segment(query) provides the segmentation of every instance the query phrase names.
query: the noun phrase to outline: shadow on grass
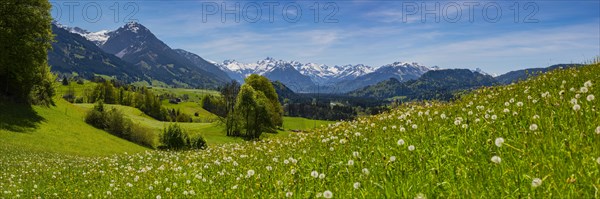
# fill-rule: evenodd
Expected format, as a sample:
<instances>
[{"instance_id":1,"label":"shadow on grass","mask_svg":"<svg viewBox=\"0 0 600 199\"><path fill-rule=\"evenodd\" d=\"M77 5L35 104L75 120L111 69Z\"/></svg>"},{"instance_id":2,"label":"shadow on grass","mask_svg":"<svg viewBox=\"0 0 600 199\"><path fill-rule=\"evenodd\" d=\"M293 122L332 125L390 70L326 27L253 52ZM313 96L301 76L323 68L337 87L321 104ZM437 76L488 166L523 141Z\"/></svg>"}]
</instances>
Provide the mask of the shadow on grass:
<instances>
[{"instance_id":1,"label":"shadow on grass","mask_svg":"<svg viewBox=\"0 0 600 199\"><path fill-rule=\"evenodd\" d=\"M37 128L39 124L45 120L43 117L39 116L35 110L29 105L17 104L10 102L6 102L0 101L0 130L4 130L23 133L31 131Z\"/></svg>"}]
</instances>

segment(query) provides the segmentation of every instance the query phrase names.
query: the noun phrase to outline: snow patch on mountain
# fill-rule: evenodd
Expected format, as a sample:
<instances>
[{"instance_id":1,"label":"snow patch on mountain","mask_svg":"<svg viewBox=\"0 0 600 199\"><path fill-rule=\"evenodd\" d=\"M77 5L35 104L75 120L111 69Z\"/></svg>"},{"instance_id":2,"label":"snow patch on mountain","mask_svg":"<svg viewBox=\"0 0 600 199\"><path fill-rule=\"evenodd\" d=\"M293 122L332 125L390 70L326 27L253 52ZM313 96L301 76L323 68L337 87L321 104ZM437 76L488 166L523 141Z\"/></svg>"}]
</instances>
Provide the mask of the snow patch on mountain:
<instances>
[{"instance_id":1,"label":"snow patch on mountain","mask_svg":"<svg viewBox=\"0 0 600 199\"><path fill-rule=\"evenodd\" d=\"M263 75L273 71L275 69L297 70L301 74L309 77L314 83L323 84L330 83L353 78L373 72L376 68L362 64L352 65L339 65L331 66L315 63L303 63L296 61L291 61L277 60L271 57L268 57L254 63L241 63L234 60L226 60L217 65L224 70L231 74L232 73L238 74L245 77L251 74L256 74Z\"/></svg>"},{"instance_id":2,"label":"snow patch on mountain","mask_svg":"<svg viewBox=\"0 0 600 199\"><path fill-rule=\"evenodd\" d=\"M61 24L55 21L53 23L58 27L62 28L72 33L77 34L83 37L99 46L103 45L109 38L109 33L112 31L107 30L103 30L96 32L90 32L84 29L77 27L69 27Z\"/></svg>"}]
</instances>

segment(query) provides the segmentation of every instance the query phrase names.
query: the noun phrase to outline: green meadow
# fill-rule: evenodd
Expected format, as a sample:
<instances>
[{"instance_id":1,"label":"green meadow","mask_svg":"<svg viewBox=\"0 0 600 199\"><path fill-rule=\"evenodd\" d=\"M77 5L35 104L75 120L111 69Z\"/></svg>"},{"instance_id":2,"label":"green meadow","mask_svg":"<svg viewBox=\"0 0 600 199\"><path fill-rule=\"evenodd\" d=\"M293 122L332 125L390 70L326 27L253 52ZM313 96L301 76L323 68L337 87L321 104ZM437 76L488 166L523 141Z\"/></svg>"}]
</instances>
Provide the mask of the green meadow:
<instances>
[{"instance_id":1,"label":"green meadow","mask_svg":"<svg viewBox=\"0 0 600 199\"><path fill-rule=\"evenodd\" d=\"M405 104L384 114L360 118L353 121L330 123L297 118L285 118L284 127L288 131L276 136L268 136L258 141L242 141L219 135L219 126L203 123L181 124L186 130L204 135L210 145L206 150L179 152L144 149L86 125L81 118L91 104L72 105L60 100L58 106L49 108L36 107L26 113L20 107L9 104L3 104L2 125L0 148L5 155L0 157L0 198L85 198L356 198L600 198L600 115L598 106L600 65L596 64L578 68L556 70L516 84L478 89L452 102L422 102ZM129 107L114 106L142 125L150 127L158 132L166 124L154 120ZM23 118L34 118L24 122ZM303 130L296 133L292 129Z\"/></svg>"}]
</instances>

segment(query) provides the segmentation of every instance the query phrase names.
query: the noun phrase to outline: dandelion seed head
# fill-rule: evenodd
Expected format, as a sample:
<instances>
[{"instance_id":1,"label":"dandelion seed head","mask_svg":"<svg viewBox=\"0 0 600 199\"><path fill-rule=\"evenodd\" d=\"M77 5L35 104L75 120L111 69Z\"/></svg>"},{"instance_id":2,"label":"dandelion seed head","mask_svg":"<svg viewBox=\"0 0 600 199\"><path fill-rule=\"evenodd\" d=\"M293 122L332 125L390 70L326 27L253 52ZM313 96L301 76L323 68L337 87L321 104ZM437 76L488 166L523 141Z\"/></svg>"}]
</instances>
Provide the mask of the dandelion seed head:
<instances>
[{"instance_id":1,"label":"dandelion seed head","mask_svg":"<svg viewBox=\"0 0 600 199\"><path fill-rule=\"evenodd\" d=\"M368 169L367 168L363 168L362 171L365 175L368 175L370 173Z\"/></svg>"},{"instance_id":2,"label":"dandelion seed head","mask_svg":"<svg viewBox=\"0 0 600 199\"><path fill-rule=\"evenodd\" d=\"M499 137L495 139L495 144L497 147L501 147L504 142L505 142L504 138L500 137Z\"/></svg>"},{"instance_id":3,"label":"dandelion seed head","mask_svg":"<svg viewBox=\"0 0 600 199\"><path fill-rule=\"evenodd\" d=\"M319 175L320 174L316 171L312 171L311 174L312 177L317 178Z\"/></svg>"},{"instance_id":4,"label":"dandelion seed head","mask_svg":"<svg viewBox=\"0 0 600 199\"><path fill-rule=\"evenodd\" d=\"M253 176L255 173L255 171L253 170L248 170L247 173L248 176Z\"/></svg>"},{"instance_id":5,"label":"dandelion seed head","mask_svg":"<svg viewBox=\"0 0 600 199\"><path fill-rule=\"evenodd\" d=\"M333 197L333 193L331 191L327 190L323 192L323 197L327 199L329 199Z\"/></svg>"},{"instance_id":6,"label":"dandelion seed head","mask_svg":"<svg viewBox=\"0 0 600 199\"><path fill-rule=\"evenodd\" d=\"M589 95L588 95L586 99L588 100L586 101L591 101L595 100L595 96L591 94Z\"/></svg>"},{"instance_id":7,"label":"dandelion seed head","mask_svg":"<svg viewBox=\"0 0 600 199\"><path fill-rule=\"evenodd\" d=\"M402 139L400 139L397 141L397 145L404 145L405 143L406 142Z\"/></svg>"},{"instance_id":8,"label":"dandelion seed head","mask_svg":"<svg viewBox=\"0 0 600 199\"><path fill-rule=\"evenodd\" d=\"M348 164L347 162L348 166L353 166L354 165L354 161L352 160L348 160Z\"/></svg>"},{"instance_id":9,"label":"dandelion seed head","mask_svg":"<svg viewBox=\"0 0 600 199\"><path fill-rule=\"evenodd\" d=\"M415 150L415 146L414 145L410 145L409 147L408 145L408 150L410 151L414 151Z\"/></svg>"},{"instance_id":10,"label":"dandelion seed head","mask_svg":"<svg viewBox=\"0 0 600 199\"><path fill-rule=\"evenodd\" d=\"M538 129L538 125L536 124L531 124L529 128L531 131L536 131Z\"/></svg>"},{"instance_id":11,"label":"dandelion seed head","mask_svg":"<svg viewBox=\"0 0 600 199\"><path fill-rule=\"evenodd\" d=\"M415 197L414 199L426 199L426 196L424 194L420 193L418 193Z\"/></svg>"},{"instance_id":12,"label":"dandelion seed head","mask_svg":"<svg viewBox=\"0 0 600 199\"><path fill-rule=\"evenodd\" d=\"M542 180L538 178L534 178L532 181L532 184L531 182L532 187L538 187L542 184Z\"/></svg>"},{"instance_id":13,"label":"dandelion seed head","mask_svg":"<svg viewBox=\"0 0 600 199\"><path fill-rule=\"evenodd\" d=\"M501 162L501 158L498 156L493 156L491 159L491 161L497 164L499 164Z\"/></svg>"},{"instance_id":14,"label":"dandelion seed head","mask_svg":"<svg viewBox=\"0 0 600 199\"><path fill-rule=\"evenodd\" d=\"M354 189L359 189L361 185L359 182L355 182L353 185ZM599 157L599 161L600 163L600 159Z\"/></svg>"},{"instance_id":15,"label":"dandelion seed head","mask_svg":"<svg viewBox=\"0 0 600 199\"><path fill-rule=\"evenodd\" d=\"M523 105L523 102L517 102L517 106L520 107L524 106Z\"/></svg>"},{"instance_id":16,"label":"dandelion seed head","mask_svg":"<svg viewBox=\"0 0 600 199\"><path fill-rule=\"evenodd\" d=\"M576 104L571 108L575 111L579 111L581 108L581 106L577 104Z\"/></svg>"}]
</instances>

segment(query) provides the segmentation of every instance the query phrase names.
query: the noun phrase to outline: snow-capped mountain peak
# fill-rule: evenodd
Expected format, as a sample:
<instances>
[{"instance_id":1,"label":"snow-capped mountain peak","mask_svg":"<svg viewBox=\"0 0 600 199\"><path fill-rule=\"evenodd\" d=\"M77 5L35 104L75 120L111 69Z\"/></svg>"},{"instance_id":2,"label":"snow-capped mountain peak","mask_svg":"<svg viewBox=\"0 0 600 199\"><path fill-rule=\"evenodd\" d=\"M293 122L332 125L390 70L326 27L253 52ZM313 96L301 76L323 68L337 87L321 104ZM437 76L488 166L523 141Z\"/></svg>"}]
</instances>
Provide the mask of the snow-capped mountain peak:
<instances>
[{"instance_id":1,"label":"snow-capped mountain peak","mask_svg":"<svg viewBox=\"0 0 600 199\"><path fill-rule=\"evenodd\" d=\"M55 21L53 23L58 27L62 28L72 33L77 34L83 37L99 46L103 45L109 38L109 33L112 31L107 30L103 30L96 32L91 32L81 28L77 27L69 27L61 24Z\"/></svg>"},{"instance_id":2,"label":"snow-capped mountain peak","mask_svg":"<svg viewBox=\"0 0 600 199\"><path fill-rule=\"evenodd\" d=\"M265 59L252 63L247 64L238 62L234 60L225 60L218 66L239 78L236 79L240 80L251 74L257 74L264 75L270 73L276 69L281 70L288 70L286 71L294 70L300 73L300 74L309 78L315 83L320 84L326 84L355 78L375 71L374 67L361 64L353 65L340 65L330 66L323 64L308 62L310 63L304 63L297 61L291 61L279 60L272 57L266 57Z\"/></svg>"},{"instance_id":3,"label":"snow-capped mountain peak","mask_svg":"<svg viewBox=\"0 0 600 199\"><path fill-rule=\"evenodd\" d=\"M145 28L142 25L134 21L130 21L132 22L128 22L124 27L128 30L134 33L138 33L138 32L141 28Z\"/></svg>"}]
</instances>

